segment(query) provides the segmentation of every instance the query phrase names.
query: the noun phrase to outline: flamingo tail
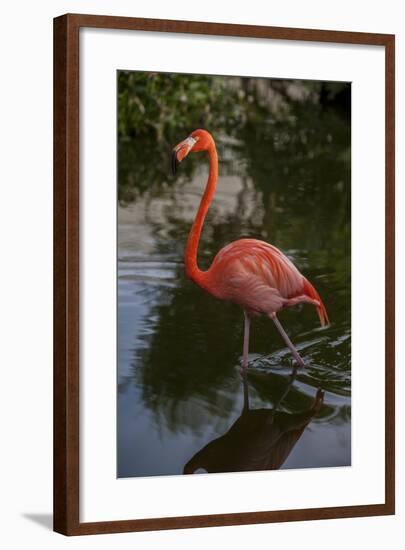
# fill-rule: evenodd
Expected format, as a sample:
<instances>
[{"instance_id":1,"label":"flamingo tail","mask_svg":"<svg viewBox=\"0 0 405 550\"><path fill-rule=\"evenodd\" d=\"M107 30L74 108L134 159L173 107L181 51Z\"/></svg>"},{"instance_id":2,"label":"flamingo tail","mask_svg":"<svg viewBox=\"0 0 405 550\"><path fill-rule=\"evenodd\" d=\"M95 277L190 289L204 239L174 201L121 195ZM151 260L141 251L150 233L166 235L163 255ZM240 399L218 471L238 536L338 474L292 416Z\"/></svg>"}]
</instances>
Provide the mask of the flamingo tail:
<instances>
[{"instance_id":1,"label":"flamingo tail","mask_svg":"<svg viewBox=\"0 0 405 550\"><path fill-rule=\"evenodd\" d=\"M304 284L304 291L305 295L318 302L317 310L321 326L323 327L329 325L329 321L325 306L324 305L317 291L307 279L305 279Z\"/></svg>"}]
</instances>

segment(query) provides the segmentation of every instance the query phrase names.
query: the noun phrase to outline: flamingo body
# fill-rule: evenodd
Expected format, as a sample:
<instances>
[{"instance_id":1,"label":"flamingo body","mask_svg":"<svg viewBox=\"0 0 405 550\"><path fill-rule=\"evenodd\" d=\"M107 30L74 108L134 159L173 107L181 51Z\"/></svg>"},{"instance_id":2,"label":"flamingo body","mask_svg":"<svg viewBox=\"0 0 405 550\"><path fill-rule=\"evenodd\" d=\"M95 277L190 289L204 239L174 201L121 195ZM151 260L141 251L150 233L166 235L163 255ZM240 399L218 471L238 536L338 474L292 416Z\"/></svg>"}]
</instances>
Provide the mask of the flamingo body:
<instances>
[{"instance_id":1,"label":"flamingo body","mask_svg":"<svg viewBox=\"0 0 405 550\"><path fill-rule=\"evenodd\" d=\"M272 245L260 240L246 238L235 241L227 245L218 252L208 270L200 280L201 286L217 298L235 303L242 307L250 315L270 315L279 311L284 308L301 303L308 303L317 306L321 324L324 325L327 319L325 310L317 292L286 255Z\"/></svg>"},{"instance_id":2,"label":"flamingo body","mask_svg":"<svg viewBox=\"0 0 405 550\"><path fill-rule=\"evenodd\" d=\"M326 310L318 293L308 280L303 276L287 256L274 246L263 241L247 238L235 241L227 245L218 252L208 270L204 271L199 269L197 260L198 246L205 217L215 194L218 175L218 159L214 141L211 135L206 130L196 130L187 138L178 144L173 151L172 164L174 173L178 165L190 152L207 151L210 163L209 176L203 196L188 238L185 250L185 271L187 276L204 290L217 298L237 304L244 310L245 316L244 356L243 365L247 368L247 363L250 323L251 316L266 315L272 319L297 362L304 367L303 361L282 327L275 314L282 309L302 303L308 303L316 306L322 327L329 322Z\"/></svg>"}]
</instances>

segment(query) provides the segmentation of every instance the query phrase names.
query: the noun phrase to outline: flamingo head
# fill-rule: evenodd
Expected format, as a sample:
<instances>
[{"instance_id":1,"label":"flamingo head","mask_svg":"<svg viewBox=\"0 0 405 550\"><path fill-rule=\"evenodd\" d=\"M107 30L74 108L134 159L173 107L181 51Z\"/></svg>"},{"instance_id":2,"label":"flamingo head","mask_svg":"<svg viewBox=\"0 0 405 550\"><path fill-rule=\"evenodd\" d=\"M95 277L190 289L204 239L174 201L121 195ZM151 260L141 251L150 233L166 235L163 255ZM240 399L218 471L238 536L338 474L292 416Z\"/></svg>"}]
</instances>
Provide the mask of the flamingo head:
<instances>
[{"instance_id":1,"label":"flamingo head","mask_svg":"<svg viewBox=\"0 0 405 550\"><path fill-rule=\"evenodd\" d=\"M188 137L175 146L172 153L172 168L173 174L175 174L179 163L191 152L197 152L207 150L214 145L214 141L211 135L206 130L198 129L191 133Z\"/></svg>"}]
</instances>

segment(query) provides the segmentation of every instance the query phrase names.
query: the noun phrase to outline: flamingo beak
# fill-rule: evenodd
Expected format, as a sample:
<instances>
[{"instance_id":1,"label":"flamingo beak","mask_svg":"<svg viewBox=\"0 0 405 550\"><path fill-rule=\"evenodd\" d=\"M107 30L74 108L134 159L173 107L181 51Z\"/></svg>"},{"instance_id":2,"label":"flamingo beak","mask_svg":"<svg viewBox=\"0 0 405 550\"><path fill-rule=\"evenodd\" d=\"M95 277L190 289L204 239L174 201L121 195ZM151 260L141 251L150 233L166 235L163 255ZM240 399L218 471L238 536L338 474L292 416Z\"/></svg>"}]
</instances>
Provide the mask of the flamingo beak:
<instances>
[{"instance_id":1,"label":"flamingo beak","mask_svg":"<svg viewBox=\"0 0 405 550\"><path fill-rule=\"evenodd\" d=\"M175 175L177 171L177 169L179 162L177 158L177 153L175 149L174 149L172 153L172 174Z\"/></svg>"},{"instance_id":2,"label":"flamingo beak","mask_svg":"<svg viewBox=\"0 0 405 550\"><path fill-rule=\"evenodd\" d=\"M190 152L194 146L197 140L190 136L184 140L177 145L174 149L172 153L172 171L173 175L175 175L179 164Z\"/></svg>"}]
</instances>

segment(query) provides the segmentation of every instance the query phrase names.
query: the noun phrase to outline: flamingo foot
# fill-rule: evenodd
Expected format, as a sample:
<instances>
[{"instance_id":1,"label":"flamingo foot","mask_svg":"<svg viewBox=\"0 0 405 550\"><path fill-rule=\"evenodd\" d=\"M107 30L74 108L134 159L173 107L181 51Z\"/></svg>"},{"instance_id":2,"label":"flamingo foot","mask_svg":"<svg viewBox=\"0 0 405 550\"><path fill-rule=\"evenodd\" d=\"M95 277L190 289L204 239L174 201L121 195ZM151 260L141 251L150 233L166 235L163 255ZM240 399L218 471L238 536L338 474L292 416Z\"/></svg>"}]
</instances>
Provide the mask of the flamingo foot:
<instances>
[{"instance_id":1,"label":"flamingo foot","mask_svg":"<svg viewBox=\"0 0 405 550\"><path fill-rule=\"evenodd\" d=\"M296 358L295 356L293 364L300 368L305 368L306 366L304 361L298 353Z\"/></svg>"}]
</instances>

